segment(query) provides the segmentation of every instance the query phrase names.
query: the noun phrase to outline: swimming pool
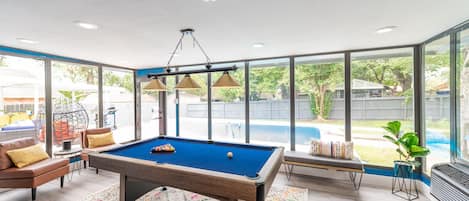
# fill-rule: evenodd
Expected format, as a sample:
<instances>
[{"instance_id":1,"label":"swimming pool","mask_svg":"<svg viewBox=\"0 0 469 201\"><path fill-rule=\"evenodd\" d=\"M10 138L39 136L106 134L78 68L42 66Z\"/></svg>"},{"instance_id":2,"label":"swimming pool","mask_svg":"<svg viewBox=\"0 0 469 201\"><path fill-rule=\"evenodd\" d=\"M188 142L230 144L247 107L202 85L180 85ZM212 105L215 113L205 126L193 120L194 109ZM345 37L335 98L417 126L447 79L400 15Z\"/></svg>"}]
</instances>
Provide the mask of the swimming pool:
<instances>
[{"instance_id":1,"label":"swimming pool","mask_svg":"<svg viewBox=\"0 0 469 201\"><path fill-rule=\"evenodd\" d=\"M257 124L255 123L250 125L250 139L256 141L268 141L280 143L290 143L290 127L286 125L262 124ZM447 156L449 152L450 148L450 141L447 137L440 133L432 130L428 130L426 137L427 147L432 151L432 155L443 157ZM321 139L321 133L320 129L313 126L296 126L295 131L295 139L296 143L303 142L302 144L308 145L311 140L316 139ZM244 123L240 126L244 129Z\"/></svg>"},{"instance_id":2,"label":"swimming pool","mask_svg":"<svg viewBox=\"0 0 469 201\"><path fill-rule=\"evenodd\" d=\"M275 125L269 124L271 125L261 124L250 124L250 134L251 140L258 141L271 141L275 142L286 143L290 142L290 127L285 125ZM297 142L308 142L307 145L312 139L321 139L321 134L319 129L315 127L311 126L296 126L295 131L296 135L295 136Z\"/></svg>"}]
</instances>

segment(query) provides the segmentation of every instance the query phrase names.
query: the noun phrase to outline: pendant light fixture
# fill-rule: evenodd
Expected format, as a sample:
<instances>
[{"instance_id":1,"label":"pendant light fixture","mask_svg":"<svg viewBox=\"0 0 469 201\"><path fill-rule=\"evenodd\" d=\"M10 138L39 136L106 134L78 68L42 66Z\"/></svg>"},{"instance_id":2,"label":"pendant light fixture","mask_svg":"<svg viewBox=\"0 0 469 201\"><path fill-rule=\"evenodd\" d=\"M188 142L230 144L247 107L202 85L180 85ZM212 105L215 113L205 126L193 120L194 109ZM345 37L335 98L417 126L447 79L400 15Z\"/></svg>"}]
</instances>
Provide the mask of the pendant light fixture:
<instances>
[{"instance_id":1,"label":"pendant light fixture","mask_svg":"<svg viewBox=\"0 0 469 201\"><path fill-rule=\"evenodd\" d=\"M205 57L207 63L205 67L209 68L211 67L210 63L210 59L198 41L193 35L194 29L188 28L189 29L184 29L180 30L181 34L182 34L175 48L171 54L169 61L168 60L166 71L170 73L169 65L170 67L170 63L174 57L178 49L182 49L182 41L186 35L189 35L193 40L193 45L198 47ZM189 74L185 74L184 78L177 84L175 88L178 90L190 90L199 89L201 88L199 84L198 84L191 78Z\"/></svg>"},{"instance_id":2,"label":"pendant light fixture","mask_svg":"<svg viewBox=\"0 0 469 201\"><path fill-rule=\"evenodd\" d=\"M179 90L183 89L184 90L189 90L200 89L201 87L200 85L191 78L189 74L186 74L182 80L177 84L175 88Z\"/></svg>"},{"instance_id":3,"label":"pendant light fixture","mask_svg":"<svg viewBox=\"0 0 469 201\"><path fill-rule=\"evenodd\" d=\"M212 86L214 88L229 88L240 87L240 84L234 79L230 76L228 71L224 71L222 75Z\"/></svg>"},{"instance_id":4,"label":"pendant light fixture","mask_svg":"<svg viewBox=\"0 0 469 201\"><path fill-rule=\"evenodd\" d=\"M182 34L175 48L171 54L165 69L164 73L153 74L149 74L148 77L156 80L163 86L154 87L158 89L162 88L166 89L163 83L158 80L158 76L159 77L174 75L184 75L184 78L174 87L178 90L188 90L199 89L201 88L199 84L191 78L190 74L201 73L218 72L222 71L224 72L220 79L216 81L213 87L223 88L236 87L241 86L229 75L228 71L237 70L237 67L235 66L227 68L221 68L211 69L211 61L210 59L198 41L193 34L194 29L189 28L180 30L181 34ZM193 45L198 47L204 56L206 60L206 64L205 65L206 69L200 70L185 71L171 72L170 64L176 53L178 49L182 49L182 41L186 35L191 37L193 41ZM155 86L157 85L153 84Z\"/></svg>"},{"instance_id":5,"label":"pendant light fixture","mask_svg":"<svg viewBox=\"0 0 469 201\"><path fill-rule=\"evenodd\" d=\"M150 81L151 82L147 84L143 89L149 91L166 91L166 87L165 84L163 84L160 80L160 79L156 78L158 79L154 79Z\"/></svg>"}]
</instances>

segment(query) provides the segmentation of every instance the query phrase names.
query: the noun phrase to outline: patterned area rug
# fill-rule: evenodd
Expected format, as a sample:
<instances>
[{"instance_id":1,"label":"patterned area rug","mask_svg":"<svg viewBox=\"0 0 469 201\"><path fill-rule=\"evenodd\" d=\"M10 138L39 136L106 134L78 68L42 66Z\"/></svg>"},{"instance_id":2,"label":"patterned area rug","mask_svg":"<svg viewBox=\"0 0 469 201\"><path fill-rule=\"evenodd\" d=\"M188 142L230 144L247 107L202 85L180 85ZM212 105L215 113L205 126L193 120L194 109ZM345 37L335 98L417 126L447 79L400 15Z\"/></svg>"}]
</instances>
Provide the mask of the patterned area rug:
<instances>
[{"instance_id":1,"label":"patterned area rug","mask_svg":"<svg viewBox=\"0 0 469 201\"><path fill-rule=\"evenodd\" d=\"M198 194L174 188L168 188L163 191L160 187L149 192L140 198L135 201L218 201L215 199L211 198ZM266 201L307 201L308 197L308 190L303 188L299 188L287 186L273 186L270 191L267 197ZM119 184L115 184L111 186L98 192L92 194L82 201L119 201Z\"/></svg>"}]
</instances>

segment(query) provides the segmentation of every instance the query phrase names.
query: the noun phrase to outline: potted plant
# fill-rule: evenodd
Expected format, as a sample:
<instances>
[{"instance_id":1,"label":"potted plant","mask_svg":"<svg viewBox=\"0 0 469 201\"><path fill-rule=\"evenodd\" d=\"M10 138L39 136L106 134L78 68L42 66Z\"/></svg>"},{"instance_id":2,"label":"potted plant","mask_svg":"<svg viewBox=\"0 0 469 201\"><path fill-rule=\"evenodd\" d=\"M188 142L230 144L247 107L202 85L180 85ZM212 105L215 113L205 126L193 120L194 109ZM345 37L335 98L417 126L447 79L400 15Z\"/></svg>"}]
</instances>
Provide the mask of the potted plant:
<instances>
[{"instance_id":1,"label":"potted plant","mask_svg":"<svg viewBox=\"0 0 469 201\"><path fill-rule=\"evenodd\" d=\"M430 153L430 150L426 148L419 145L419 138L415 132L401 132L401 121L392 121L387 123L387 126L382 127L390 134L382 136L397 146L396 151L399 154L400 160L394 162L394 167L395 171L401 168L398 174L404 174L399 176L409 176L415 167L417 167L421 165L419 161L416 160L416 158L424 157Z\"/></svg>"}]
</instances>

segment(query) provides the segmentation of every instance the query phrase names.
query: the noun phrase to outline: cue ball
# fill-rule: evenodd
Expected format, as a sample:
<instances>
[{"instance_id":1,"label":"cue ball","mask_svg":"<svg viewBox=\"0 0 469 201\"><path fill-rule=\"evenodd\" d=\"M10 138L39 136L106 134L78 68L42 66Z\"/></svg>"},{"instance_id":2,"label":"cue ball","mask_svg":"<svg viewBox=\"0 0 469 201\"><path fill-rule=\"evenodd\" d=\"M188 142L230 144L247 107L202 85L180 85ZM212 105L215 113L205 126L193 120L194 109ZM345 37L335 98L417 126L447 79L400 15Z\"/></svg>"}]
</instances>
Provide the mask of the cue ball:
<instances>
[{"instance_id":1,"label":"cue ball","mask_svg":"<svg viewBox=\"0 0 469 201\"><path fill-rule=\"evenodd\" d=\"M227 152L227 157L231 159L232 157L233 159L233 153L231 152Z\"/></svg>"}]
</instances>

